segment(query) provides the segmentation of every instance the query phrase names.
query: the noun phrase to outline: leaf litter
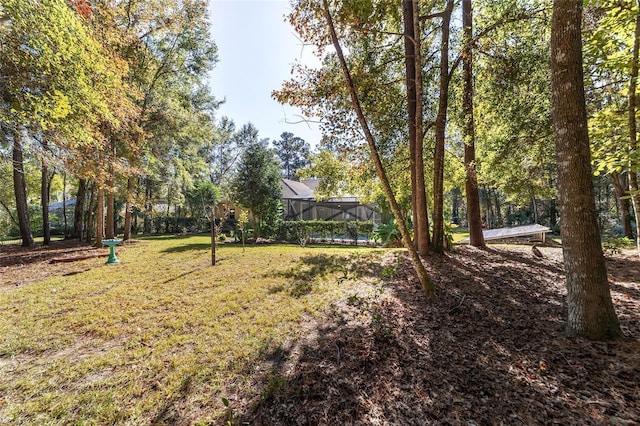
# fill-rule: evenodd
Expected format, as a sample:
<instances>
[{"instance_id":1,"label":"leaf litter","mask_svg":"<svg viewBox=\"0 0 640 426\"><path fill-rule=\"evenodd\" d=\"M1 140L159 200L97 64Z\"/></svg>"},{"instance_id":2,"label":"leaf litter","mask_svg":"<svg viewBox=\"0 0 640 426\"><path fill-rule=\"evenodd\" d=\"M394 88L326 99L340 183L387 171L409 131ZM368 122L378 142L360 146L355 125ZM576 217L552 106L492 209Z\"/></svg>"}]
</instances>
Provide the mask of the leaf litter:
<instances>
[{"instance_id":1,"label":"leaf litter","mask_svg":"<svg viewBox=\"0 0 640 426\"><path fill-rule=\"evenodd\" d=\"M340 424L527 425L531 424L568 425L638 425L640 415L640 258L627 253L607 259L613 299L625 337L615 342L595 342L565 336L564 329L566 308L562 254L560 248L542 247L544 258L537 258L527 246L492 246L487 249L461 247L451 254L429 257L424 263L439 288L434 299L425 298L406 258L400 255L401 266L393 277L385 282L385 290L366 299L359 296L333 305L332 314L302 341L297 342L269 366L270 370L254 383L257 389L264 388L277 377L278 387L259 394L239 396L233 420L239 423L272 425L287 424Z\"/></svg>"}]
</instances>

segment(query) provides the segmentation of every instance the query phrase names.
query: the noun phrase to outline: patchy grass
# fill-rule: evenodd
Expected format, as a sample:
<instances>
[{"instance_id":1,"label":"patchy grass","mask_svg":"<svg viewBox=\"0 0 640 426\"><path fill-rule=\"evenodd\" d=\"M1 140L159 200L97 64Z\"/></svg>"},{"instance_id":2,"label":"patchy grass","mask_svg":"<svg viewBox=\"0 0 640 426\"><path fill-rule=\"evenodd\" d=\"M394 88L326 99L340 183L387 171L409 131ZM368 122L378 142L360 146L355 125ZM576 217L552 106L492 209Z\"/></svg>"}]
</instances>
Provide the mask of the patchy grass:
<instances>
[{"instance_id":1,"label":"patchy grass","mask_svg":"<svg viewBox=\"0 0 640 426\"><path fill-rule=\"evenodd\" d=\"M230 382L239 387L248 386L251 367L266 354L272 353L285 343L300 336L300 323L327 312L332 301L353 295L359 282L376 281L382 270L377 261L384 251L359 248L327 248L272 245L242 247L227 245L219 246L217 267L210 266L208 237L199 236L184 238L169 237L151 238L117 249L121 265L104 267L104 259L83 261L89 267L71 275L55 277L0 292L0 423L29 424L92 424L213 423L228 415L225 390Z\"/></svg>"}]
</instances>

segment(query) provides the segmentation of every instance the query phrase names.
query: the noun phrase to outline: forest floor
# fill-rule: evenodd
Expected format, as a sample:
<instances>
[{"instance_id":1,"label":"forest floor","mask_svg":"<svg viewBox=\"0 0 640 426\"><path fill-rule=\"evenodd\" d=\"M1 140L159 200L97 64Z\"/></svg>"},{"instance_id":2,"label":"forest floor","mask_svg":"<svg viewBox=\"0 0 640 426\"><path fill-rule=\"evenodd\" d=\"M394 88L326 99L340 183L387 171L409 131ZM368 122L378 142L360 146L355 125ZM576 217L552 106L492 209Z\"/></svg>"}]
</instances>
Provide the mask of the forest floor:
<instances>
[{"instance_id":1,"label":"forest floor","mask_svg":"<svg viewBox=\"0 0 640 426\"><path fill-rule=\"evenodd\" d=\"M640 424L640 259L631 251L606 258L613 297L625 338L616 342L592 342L564 335L566 308L561 248L541 247L544 259L535 257L528 246L499 245L484 250L461 246L453 253L427 260L427 268L437 284L437 294L431 301L425 298L413 276L410 263L405 259L379 296L369 300L352 299L338 309L339 313L309 334L308 338L275 355L267 379L269 393L261 401L238 417L252 424L396 424L507 425L554 424L565 425Z\"/></svg>"},{"instance_id":2,"label":"forest floor","mask_svg":"<svg viewBox=\"0 0 640 426\"><path fill-rule=\"evenodd\" d=\"M380 273L381 283L362 282L370 290L356 289L349 297L333 301L322 317L310 317L301 324L303 337L291 339L262 355L237 379L225 384L225 411L217 414L215 423L269 425L322 424L423 424L481 425L556 424L567 425L640 424L640 259L629 251L606 258L614 303L625 337L615 342L592 342L564 335L566 308L561 248L541 247L544 258L535 257L527 245L492 245L485 249L458 246L454 253L429 258L425 265L438 286L436 296L428 300L422 293L406 257L399 251L392 251ZM42 280L49 275L80 274L87 263L48 263L53 258L92 254L95 250L62 241L52 249L39 249L33 252L14 246L0 246L0 291ZM157 423L190 424L193 417L184 413Z\"/></svg>"}]
</instances>

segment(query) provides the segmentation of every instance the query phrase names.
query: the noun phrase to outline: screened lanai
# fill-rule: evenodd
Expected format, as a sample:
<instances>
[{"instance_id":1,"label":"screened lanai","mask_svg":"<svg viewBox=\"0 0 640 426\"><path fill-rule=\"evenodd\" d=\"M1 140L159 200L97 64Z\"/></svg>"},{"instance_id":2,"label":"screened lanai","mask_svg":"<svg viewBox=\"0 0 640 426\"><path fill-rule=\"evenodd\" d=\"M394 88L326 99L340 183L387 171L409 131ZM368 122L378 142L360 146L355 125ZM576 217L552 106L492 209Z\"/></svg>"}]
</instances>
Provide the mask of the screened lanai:
<instances>
[{"instance_id":1,"label":"screened lanai","mask_svg":"<svg viewBox=\"0 0 640 426\"><path fill-rule=\"evenodd\" d=\"M319 201L314 198L314 190L318 183L318 180L311 180L295 181L287 179L282 179L283 191L283 203L285 211L285 220L325 220L348 221L356 220L361 221L372 221L379 224L381 217L375 205L371 204L361 204L357 197L350 196L330 198L326 200Z\"/></svg>"}]
</instances>

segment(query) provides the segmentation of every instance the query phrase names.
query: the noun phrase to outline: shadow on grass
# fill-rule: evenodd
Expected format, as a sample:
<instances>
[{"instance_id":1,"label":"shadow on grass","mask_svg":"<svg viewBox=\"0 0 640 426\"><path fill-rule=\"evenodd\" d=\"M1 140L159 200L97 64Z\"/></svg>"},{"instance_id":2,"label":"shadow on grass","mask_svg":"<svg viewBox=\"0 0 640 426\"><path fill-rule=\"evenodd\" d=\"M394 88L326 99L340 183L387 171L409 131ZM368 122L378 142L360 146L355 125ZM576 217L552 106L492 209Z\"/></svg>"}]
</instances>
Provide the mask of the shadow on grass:
<instances>
[{"instance_id":1,"label":"shadow on grass","mask_svg":"<svg viewBox=\"0 0 640 426\"><path fill-rule=\"evenodd\" d=\"M202 250L206 250L211 248L211 243L191 243L167 248L161 251L163 253L181 253L191 251Z\"/></svg>"},{"instance_id":2,"label":"shadow on grass","mask_svg":"<svg viewBox=\"0 0 640 426\"><path fill-rule=\"evenodd\" d=\"M282 278L289 280L287 284L271 288L270 293L286 291L293 297L300 297L312 293L315 282L333 275L338 283L348 280L354 279L379 277L383 268L380 264L371 261L372 257L367 255L333 255L321 254L304 256L284 270L267 272L262 276Z\"/></svg>"},{"instance_id":3,"label":"shadow on grass","mask_svg":"<svg viewBox=\"0 0 640 426\"><path fill-rule=\"evenodd\" d=\"M233 415L220 420L241 424L277 425L282 424L582 424L590 425L633 422L640 417L640 406L635 378L640 371L640 361L634 354L640 347L638 327L626 341L603 343L567 338L564 334L565 306L560 262L553 260L538 261L506 250L463 249L452 255L430 257L427 262L428 271L437 280L438 294L430 300L424 297L406 260L386 292L392 298L372 299L361 305L336 311L308 333L307 337L286 347L274 348L263 356L258 375L252 374L258 390L246 391L253 394L237 400ZM335 263L346 266L338 259L310 258L305 260L312 267ZM635 321L632 307L619 311L622 324L628 326Z\"/></svg>"},{"instance_id":4,"label":"shadow on grass","mask_svg":"<svg viewBox=\"0 0 640 426\"><path fill-rule=\"evenodd\" d=\"M201 270L205 268L206 267L199 267L201 268L197 268L190 271L185 272L181 274L163 281L163 284L166 284L177 280L184 277L192 274Z\"/></svg>"}]
</instances>

